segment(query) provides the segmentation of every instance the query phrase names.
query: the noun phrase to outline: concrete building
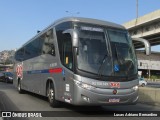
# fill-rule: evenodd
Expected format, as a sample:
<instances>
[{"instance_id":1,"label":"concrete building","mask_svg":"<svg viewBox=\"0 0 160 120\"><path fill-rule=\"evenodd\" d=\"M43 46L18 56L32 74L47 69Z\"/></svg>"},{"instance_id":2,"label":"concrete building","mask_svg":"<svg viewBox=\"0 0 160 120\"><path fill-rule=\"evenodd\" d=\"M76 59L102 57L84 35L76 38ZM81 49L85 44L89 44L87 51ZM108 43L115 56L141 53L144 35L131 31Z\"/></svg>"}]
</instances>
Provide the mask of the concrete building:
<instances>
[{"instance_id":1,"label":"concrete building","mask_svg":"<svg viewBox=\"0 0 160 120\"><path fill-rule=\"evenodd\" d=\"M148 56L143 53L145 52L140 51L136 51L138 61L138 65L139 73L140 74L144 77L149 78L154 75L155 76L159 76L160 78L160 53L158 52L152 52L151 55Z\"/></svg>"}]
</instances>

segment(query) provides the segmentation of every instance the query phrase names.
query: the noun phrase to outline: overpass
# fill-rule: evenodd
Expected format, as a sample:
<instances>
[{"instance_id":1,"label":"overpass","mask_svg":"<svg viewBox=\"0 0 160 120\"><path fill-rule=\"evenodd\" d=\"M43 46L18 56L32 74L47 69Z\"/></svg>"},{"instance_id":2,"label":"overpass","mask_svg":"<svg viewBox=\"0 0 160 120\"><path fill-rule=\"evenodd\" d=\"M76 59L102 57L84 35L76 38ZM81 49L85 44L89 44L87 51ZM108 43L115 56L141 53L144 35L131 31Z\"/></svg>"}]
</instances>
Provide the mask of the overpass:
<instances>
[{"instance_id":1,"label":"overpass","mask_svg":"<svg viewBox=\"0 0 160 120\"><path fill-rule=\"evenodd\" d=\"M0 71L11 70L9 69L13 68L13 64L10 64L6 65L0 64Z\"/></svg>"},{"instance_id":2,"label":"overpass","mask_svg":"<svg viewBox=\"0 0 160 120\"><path fill-rule=\"evenodd\" d=\"M133 38L142 38L147 39L151 46L158 45L160 45L160 10L157 10L153 12L145 15L136 19L135 19L123 24L123 26L125 26L128 30L130 34ZM133 41L134 45L136 49L141 48L145 47L144 46L141 42L135 41Z\"/></svg>"}]
</instances>

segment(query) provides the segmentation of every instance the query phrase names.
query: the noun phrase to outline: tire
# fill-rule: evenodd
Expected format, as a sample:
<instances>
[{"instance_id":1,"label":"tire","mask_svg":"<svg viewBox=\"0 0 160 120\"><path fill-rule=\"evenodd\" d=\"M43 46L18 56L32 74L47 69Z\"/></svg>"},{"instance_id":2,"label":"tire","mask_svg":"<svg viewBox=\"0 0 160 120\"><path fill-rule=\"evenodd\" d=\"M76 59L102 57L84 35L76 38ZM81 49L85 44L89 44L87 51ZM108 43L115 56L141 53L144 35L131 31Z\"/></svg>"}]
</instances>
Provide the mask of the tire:
<instances>
[{"instance_id":1,"label":"tire","mask_svg":"<svg viewBox=\"0 0 160 120\"><path fill-rule=\"evenodd\" d=\"M145 85L143 82L141 86L144 87Z\"/></svg>"},{"instance_id":2,"label":"tire","mask_svg":"<svg viewBox=\"0 0 160 120\"><path fill-rule=\"evenodd\" d=\"M50 104L50 106L54 107L58 107L59 105L59 100L58 102L55 98L55 91L53 83L50 83L50 85L48 85L47 90L47 94L48 100Z\"/></svg>"},{"instance_id":3,"label":"tire","mask_svg":"<svg viewBox=\"0 0 160 120\"><path fill-rule=\"evenodd\" d=\"M24 91L21 87L21 79L20 81L19 79L17 88L19 93L22 94L24 93Z\"/></svg>"},{"instance_id":4,"label":"tire","mask_svg":"<svg viewBox=\"0 0 160 120\"><path fill-rule=\"evenodd\" d=\"M8 83L8 79L6 77L5 82Z\"/></svg>"}]
</instances>

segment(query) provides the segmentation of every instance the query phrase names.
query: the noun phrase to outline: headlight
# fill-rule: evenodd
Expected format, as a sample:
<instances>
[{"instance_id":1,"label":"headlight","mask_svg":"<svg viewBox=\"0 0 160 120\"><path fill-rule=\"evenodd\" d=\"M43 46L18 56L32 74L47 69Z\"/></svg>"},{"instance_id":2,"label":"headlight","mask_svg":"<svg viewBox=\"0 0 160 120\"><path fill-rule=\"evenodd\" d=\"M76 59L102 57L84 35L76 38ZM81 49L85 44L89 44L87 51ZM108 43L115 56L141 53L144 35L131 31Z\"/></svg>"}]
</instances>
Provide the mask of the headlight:
<instances>
[{"instance_id":1,"label":"headlight","mask_svg":"<svg viewBox=\"0 0 160 120\"><path fill-rule=\"evenodd\" d=\"M90 89L95 89L95 87L91 85L84 83L83 83L79 81L74 80L77 85L85 89L92 90Z\"/></svg>"},{"instance_id":2,"label":"headlight","mask_svg":"<svg viewBox=\"0 0 160 120\"><path fill-rule=\"evenodd\" d=\"M82 88L90 90L96 88L92 86L87 84L82 83L82 87L81 85Z\"/></svg>"},{"instance_id":3,"label":"headlight","mask_svg":"<svg viewBox=\"0 0 160 120\"><path fill-rule=\"evenodd\" d=\"M137 85L132 88L132 89L136 91L138 90L138 86Z\"/></svg>"},{"instance_id":4,"label":"headlight","mask_svg":"<svg viewBox=\"0 0 160 120\"><path fill-rule=\"evenodd\" d=\"M8 77L10 79L14 79L12 77Z\"/></svg>"}]
</instances>

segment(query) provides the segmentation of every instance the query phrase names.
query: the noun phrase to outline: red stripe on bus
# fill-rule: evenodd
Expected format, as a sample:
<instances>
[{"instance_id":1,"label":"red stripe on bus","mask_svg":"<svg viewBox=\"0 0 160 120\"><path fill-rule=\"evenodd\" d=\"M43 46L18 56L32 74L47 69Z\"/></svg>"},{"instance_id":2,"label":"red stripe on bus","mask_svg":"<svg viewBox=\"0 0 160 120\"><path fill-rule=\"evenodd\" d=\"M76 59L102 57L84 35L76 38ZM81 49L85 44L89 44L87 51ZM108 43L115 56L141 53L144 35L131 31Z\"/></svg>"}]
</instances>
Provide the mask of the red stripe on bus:
<instances>
[{"instance_id":1,"label":"red stripe on bus","mask_svg":"<svg viewBox=\"0 0 160 120\"><path fill-rule=\"evenodd\" d=\"M57 68L53 69L49 69L49 73L58 73L62 72L62 68Z\"/></svg>"}]
</instances>

